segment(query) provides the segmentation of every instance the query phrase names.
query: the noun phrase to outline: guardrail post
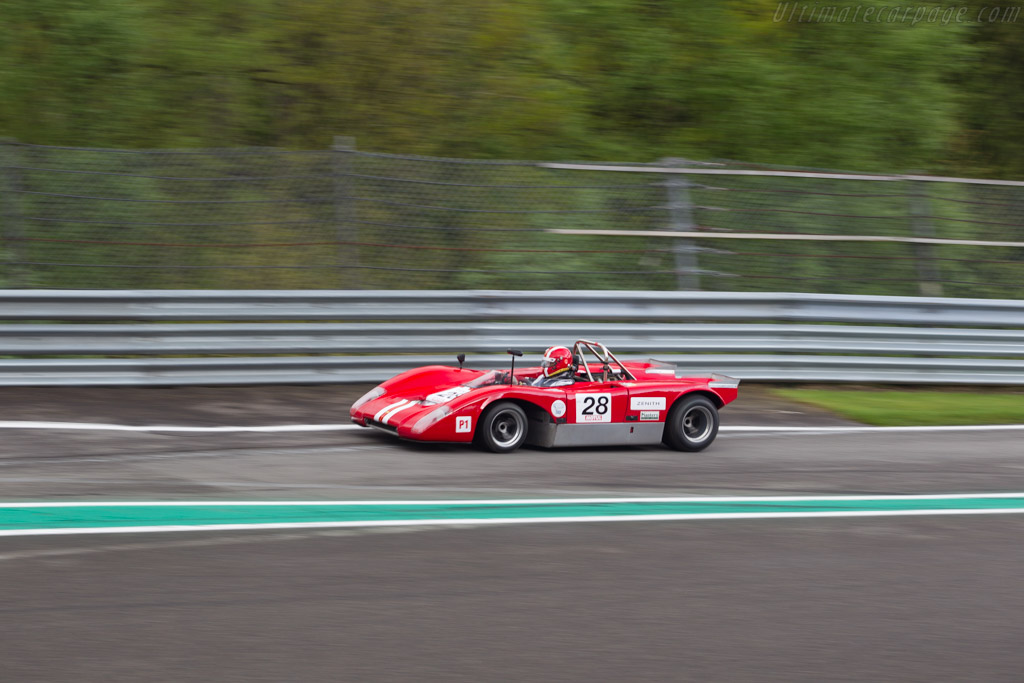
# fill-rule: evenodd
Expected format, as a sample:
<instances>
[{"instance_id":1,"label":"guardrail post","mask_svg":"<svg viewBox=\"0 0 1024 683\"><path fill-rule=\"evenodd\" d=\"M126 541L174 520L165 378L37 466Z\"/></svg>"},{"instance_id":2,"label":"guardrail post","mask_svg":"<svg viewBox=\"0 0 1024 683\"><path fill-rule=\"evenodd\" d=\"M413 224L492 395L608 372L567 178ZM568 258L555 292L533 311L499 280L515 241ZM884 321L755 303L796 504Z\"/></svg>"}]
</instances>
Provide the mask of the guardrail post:
<instances>
[{"instance_id":1,"label":"guardrail post","mask_svg":"<svg viewBox=\"0 0 1024 683\"><path fill-rule=\"evenodd\" d=\"M19 208L18 190L22 187L18 165L18 150L13 139L3 137L0 141L0 200L2 227L2 242L0 242L4 265L4 278L0 281L0 285L9 288L25 287L25 279L22 264L24 259L22 238L23 234L22 217Z\"/></svg>"},{"instance_id":2,"label":"guardrail post","mask_svg":"<svg viewBox=\"0 0 1024 683\"><path fill-rule=\"evenodd\" d=\"M349 136L335 136L332 147L332 166L334 185L334 201L339 279L341 288L358 289L361 281L355 267L359 262L357 240L358 231L354 222L355 204L350 198L353 194L351 171L352 154L356 151L356 138Z\"/></svg>"},{"instance_id":3,"label":"guardrail post","mask_svg":"<svg viewBox=\"0 0 1024 683\"><path fill-rule=\"evenodd\" d=\"M669 230L676 232L690 232L694 230L693 210L689 193L690 182L684 174L668 174L665 180L669 213ZM701 289L698 256L698 248L694 241L689 239L678 238L673 240L677 286L678 290L697 291ZM658 163L668 166L686 166L689 160L677 158L667 158Z\"/></svg>"},{"instance_id":4,"label":"guardrail post","mask_svg":"<svg viewBox=\"0 0 1024 683\"><path fill-rule=\"evenodd\" d=\"M935 245L929 244L914 244L920 295L930 297L943 297L943 290L940 273L937 266ZM928 201L927 186L926 182L910 180L908 194L910 209L911 227L915 237L930 238L935 238L935 231L930 219Z\"/></svg>"}]
</instances>

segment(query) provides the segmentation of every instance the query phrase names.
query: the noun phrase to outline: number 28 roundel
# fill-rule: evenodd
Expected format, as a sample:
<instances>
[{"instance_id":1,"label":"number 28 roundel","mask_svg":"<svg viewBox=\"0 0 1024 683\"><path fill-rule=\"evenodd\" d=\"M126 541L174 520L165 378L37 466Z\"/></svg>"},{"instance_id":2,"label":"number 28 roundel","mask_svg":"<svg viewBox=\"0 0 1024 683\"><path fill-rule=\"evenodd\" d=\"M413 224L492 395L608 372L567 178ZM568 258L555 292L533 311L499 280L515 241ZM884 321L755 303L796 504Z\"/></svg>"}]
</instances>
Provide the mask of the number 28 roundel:
<instances>
[{"instance_id":1,"label":"number 28 roundel","mask_svg":"<svg viewBox=\"0 0 1024 683\"><path fill-rule=\"evenodd\" d=\"M590 393L588 394L577 394L576 399L576 423L592 423L611 422L611 393Z\"/></svg>"}]
</instances>

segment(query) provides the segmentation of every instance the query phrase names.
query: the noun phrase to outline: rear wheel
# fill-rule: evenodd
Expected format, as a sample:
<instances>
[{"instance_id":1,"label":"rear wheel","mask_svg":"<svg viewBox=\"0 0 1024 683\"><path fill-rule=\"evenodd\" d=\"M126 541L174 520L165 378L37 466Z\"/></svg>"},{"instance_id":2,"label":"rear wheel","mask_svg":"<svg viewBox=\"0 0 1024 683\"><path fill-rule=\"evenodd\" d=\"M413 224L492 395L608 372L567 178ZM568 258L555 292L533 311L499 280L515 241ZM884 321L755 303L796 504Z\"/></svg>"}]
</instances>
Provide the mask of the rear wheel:
<instances>
[{"instance_id":1,"label":"rear wheel","mask_svg":"<svg viewBox=\"0 0 1024 683\"><path fill-rule=\"evenodd\" d=\"M717 434L719 423L718 411L713 402L704 396L693 396L681 400L672 407L666 421L663 442L675 450L694 452L703 450L713 442Z\"/></svg>"},{"instance_id":2,"label":"rear wheel","mask_svg":"<svg viewBox=\"0 0 1024 683\"><path fill-rule=\"evenodd\" d=\"M527 417L525 411L514 403L505 401L496 403L488 409L483 418L479 423L475 437L476 444L483 449L498 453L505 453L514 451L524 443L527 435Z\"/></svg>"}]
</instances>

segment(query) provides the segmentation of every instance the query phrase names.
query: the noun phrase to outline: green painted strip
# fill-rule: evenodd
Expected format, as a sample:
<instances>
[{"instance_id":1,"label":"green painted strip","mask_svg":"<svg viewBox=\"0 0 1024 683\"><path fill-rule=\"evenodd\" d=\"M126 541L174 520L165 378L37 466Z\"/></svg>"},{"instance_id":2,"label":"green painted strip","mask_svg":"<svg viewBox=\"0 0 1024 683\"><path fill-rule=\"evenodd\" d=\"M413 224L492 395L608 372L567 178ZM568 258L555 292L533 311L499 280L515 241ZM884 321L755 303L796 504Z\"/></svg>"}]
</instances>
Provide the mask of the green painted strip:
<instances>
[{"instance_id":1,"label":"green painted strip","mask_svg":"<svg viewBox=\"0 0 1024 683\"><path fill-rule=\"evenodd\" d=\"M624 517L653 515L760 514L770 513L893 512L932 510L939 511L986 510L990 511L1024 509L1023 496L1009 498L959 498L859 500L811 499L780 501L733 502L709 500L696 502L640 502L493 504L420 503L367 505L312 502L292 505L227 505L198 503L190 505L160 506L153 505L111 506L11 507L0 504L0 530L174 526L197 526L231 524L255 524L445 520L485 519L540 520L551 518Z\"/></svg>"}]
</instances>

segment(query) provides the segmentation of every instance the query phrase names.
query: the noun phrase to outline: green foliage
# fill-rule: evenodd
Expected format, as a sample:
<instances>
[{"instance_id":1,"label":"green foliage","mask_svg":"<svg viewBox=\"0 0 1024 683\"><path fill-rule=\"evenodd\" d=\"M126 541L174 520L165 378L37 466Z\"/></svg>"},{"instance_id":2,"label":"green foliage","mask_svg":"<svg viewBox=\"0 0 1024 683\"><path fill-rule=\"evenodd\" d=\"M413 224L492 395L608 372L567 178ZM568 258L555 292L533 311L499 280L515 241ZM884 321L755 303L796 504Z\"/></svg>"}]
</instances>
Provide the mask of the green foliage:
<instances>
[{"instance_id":1,"label":"green foliage","mask_svg":"<svg viewBox=\"0 0 1024 683\"><path fill-rule=\"evenodd\" d=\"M691 2L661 3L620 0L591 3L556 0L567 36L577 36L572 54L577 73L585 80L589 108L611 134L626 134L644 141L646 148L695 158L726 157L762 162L889 171L934 162L953 131L953 93L944 80L959 70L968 49L960 43L961 27L931 24L791 23L774 21L775 1L720 3ZM863 3L881 8L885 2Z\"/></svg>"},{"instance_id":2,"label":"green foliage","mask_svg":"<svg viewBox=\"0 0 1024 683\"><path fill-rule=\"evenodd\" d=\"M446 157L552 159L730 158L766 164L893 172L909 170L1016 177L1024 176L1024 40L1019 21L978 22L981 0L971 0L966 22L779 21L777 0L304 0L6 0L0 35L0 135L37 144L121 148L265 147L326 151L337 133L356 137L361 148ZM393 274L378 269L394 263L413 271L408 287L675 288L673 245L634 237L606 240L545 234L545 228L664 228L664 215L636 209L664 203L664 188L558 191L559 179L495 169L422 168L403 187L450 187L438 212L378 202L358 203L359 223L340 250L303 244L335 241L347 205L326 203L338 192L328 158L296 157L275 168L212 157L182 163L181 175L228 177L293 174L296 182L277 185L275 196L300 198L262 221L268 191L250 183L196 184L153 176L175 175L175 164L68 152L96 177L25 170L22 179L43 195L18 195L22 214L76 219L22 225L36 242L2 245L15 261L188 266L190 271L33 268L23 283L53 286L346 286L354 283L344 264L358 261L360 286L392 286ZM701 255L707 289L808 289L853 293L916 294L918 252L909 246L749 242L727 246L738 253ZM856 188L820 183L819 194L760 195L760 180L722 179L729 192L697 187L690 192L696 206L733 208L700 213L703 228L909 235L909 188ZM1021 239L1008 215L1021 215L1017 192L994 190L980 198L1002 206L985 209L967 187L931 186L928 207L936 236L1002 240ZM1020 249L934 248L949 295L1012 296L1021 264ZM222 203L216 222L247 227L211 232L202 217L168 223L165 202L199 198ZM464 190L458 184L556 185L539 215L515 211L538 196L516 188ZM73 203L53 195L71 193L81 180L80 194L115 198L105 204ZM363 178L357 191L365 197L382 197L397 190ZM489 192L493 212L481 211L473 192ZM234 243L279 243L288 247L233 249ZM793 211L770 214L748 210L773 204ZM865 0L859 7L892 7L890 0ZM305 177L327 178L325 187L310 188ZM373 159L364 158L361 173L374 175ZM186 244L155 251L148 243ZM698 246L720 250L724 244L708 240ZM412 225L417 229L399 232L383 226ZM570 283L556 271L579 271ZM637 182L605 177L585 182Z\"/></svg>"},{"instance_id":3,"label":"green foliage","mask_svg":"<svg viewBox=\"0 0 1024 683\"><path fill-rule=\"evenodd\" d=\"M984 177L1020 178L1024 173L1024 100L1024 74L1020 67L1024 60L1024 8L1018 5L996 6L984 0L970 0L967 4L969 16L979 20L968 24L965 39L971 49L971 57L954 82L959 108L958 135L954 140L949 154L953 162L967 173Z\"/></svg>"},{"instance_id":4,"label":"green foliage","mask_svg":"<svg viewBox=\"0 0 1024 683\"><path fill-rule=\"evenodd\" d=\"M367 0L288 2L281 0L135 0L7 0L0 29L0 132L26 142L90 146L161 147L252 145L324 149L338 132L356 136L364 148L449 156L524 158L626 158L646 161L661 156L720 157L867 170L938 167L948 159L962 97L950 82L970 88L969 70L984 71L990 84L1015 62L1022 39L1014 26L775 21L778 2L614 0L505 0ZM1008 81L986 97L1009 115L1021 91ZM1001 66L984 61L980 53L1001 54Z\"/></svg>"}]
</instances>

